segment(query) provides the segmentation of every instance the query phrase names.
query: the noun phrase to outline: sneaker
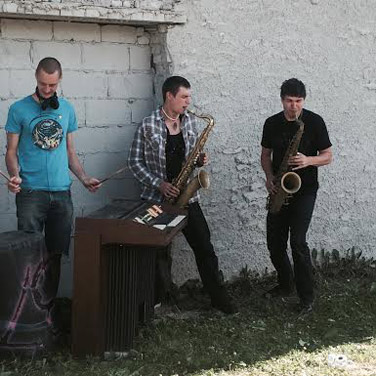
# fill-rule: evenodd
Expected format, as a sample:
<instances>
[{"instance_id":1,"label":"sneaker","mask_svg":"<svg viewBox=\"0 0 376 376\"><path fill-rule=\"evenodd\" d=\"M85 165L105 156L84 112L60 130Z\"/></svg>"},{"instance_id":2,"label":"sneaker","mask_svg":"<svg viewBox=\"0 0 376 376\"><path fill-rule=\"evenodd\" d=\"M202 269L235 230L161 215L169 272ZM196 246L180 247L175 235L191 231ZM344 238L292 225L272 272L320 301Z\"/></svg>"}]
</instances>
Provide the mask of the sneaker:
<instances>
[{"instance_id":1,"label":"sneaker","mask_svg":"<svg viewBox=\"0 0 376 376\"><path fill-rule=\"evenodd\" d=\"M291 288L286 288L280 285L276 285L276 286L269 290L264 293L263 296L266 298L285 297L291 296L293 292L293 289Z\"/></svg>"}]
</instances>

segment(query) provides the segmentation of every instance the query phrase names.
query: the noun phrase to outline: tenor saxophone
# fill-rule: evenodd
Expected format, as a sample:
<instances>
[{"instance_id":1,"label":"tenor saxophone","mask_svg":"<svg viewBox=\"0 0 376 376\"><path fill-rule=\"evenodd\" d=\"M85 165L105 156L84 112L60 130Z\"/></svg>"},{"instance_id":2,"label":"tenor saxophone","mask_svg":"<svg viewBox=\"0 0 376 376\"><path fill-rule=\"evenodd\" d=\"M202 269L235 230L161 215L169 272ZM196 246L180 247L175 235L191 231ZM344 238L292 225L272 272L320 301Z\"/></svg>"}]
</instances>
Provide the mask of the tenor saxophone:
<instances>
[{"instance_id":1,"label":"tenor saxophone","mask_svg":"<svg viewBox=\"0 0 376 376\"><path fill-rule=\"evenodd\" d=\"M298 123L299 127L291 141L285 154L276 176L275 183L277 188L277 192L269 195L268 199L267 208L271 214L279 213L283 205L287 205L290 196L300 190L301 184L301 179L299 175L291 170L291 168L288 163L289 157L297 154L301 139L304 132L304 124L301 119L297 118L296 121Z\"/></svg>"},{"instance_id":2,"label":"tenor saxophone","mask_svg":"<svg viewBox=\"0 0 376 376\"><path fill-rule=\"evenodd\" d=\"M196 177L187 184L188 180L194 169L197 161L202 151L210 133L214 126L214 119L211 115L205 114L199 115L192 111L188 110L188 112L201 119L207 122L206 127L200 135L193 149L189 155L179 174L172 182L173 186L180 190L180 194L177 198L173 198L168 201L172 204L179 207L184 207L199 188L207 189L210 185L210 180L209 175L204 169L200 169Z\"/></svg>"}]
</instances>

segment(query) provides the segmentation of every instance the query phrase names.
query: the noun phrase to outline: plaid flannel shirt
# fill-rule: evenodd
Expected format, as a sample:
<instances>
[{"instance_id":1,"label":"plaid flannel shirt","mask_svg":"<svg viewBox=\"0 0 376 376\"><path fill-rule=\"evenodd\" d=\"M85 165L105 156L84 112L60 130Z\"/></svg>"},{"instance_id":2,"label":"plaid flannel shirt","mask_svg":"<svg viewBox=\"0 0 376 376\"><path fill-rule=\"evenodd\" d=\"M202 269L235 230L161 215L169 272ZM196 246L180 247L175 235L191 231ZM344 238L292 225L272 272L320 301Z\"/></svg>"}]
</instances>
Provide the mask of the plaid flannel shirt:
<instances>
[{"instance_id":1,"label":"plaid flannel shirt","mask_svg":"<svg viewBox=\"0 0 376 376\"><path fill-rule=\"evenodd\" d=\"M129 168L135 177L142 185L141 198L150 201L162 202L163 197L158 188L163 181L167 181L166 168L166 160L165 149L167 137L167 131L164 119L159 108L152 112L151 116L144 118L143 122L136 131L129 155L128 162ZM194 147L198 137L196 120L193 114L183 113L181 124L181 129L185 145L185 159L189 154ZM197 191L189 202L199 201L199 195Z\"/></svg>"}]
</instances>

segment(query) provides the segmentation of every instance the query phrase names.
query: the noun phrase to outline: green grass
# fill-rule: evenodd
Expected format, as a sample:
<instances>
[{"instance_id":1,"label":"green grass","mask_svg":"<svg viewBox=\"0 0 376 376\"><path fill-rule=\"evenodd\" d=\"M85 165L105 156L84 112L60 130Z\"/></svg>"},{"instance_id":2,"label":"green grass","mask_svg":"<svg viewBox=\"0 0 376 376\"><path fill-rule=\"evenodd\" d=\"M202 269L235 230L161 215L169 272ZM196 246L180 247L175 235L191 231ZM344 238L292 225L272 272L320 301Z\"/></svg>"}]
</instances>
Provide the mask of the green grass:
<instances>
[{"instance_id":1,"label":"green grass","mask_svg":"<svg viewBox=\"0 0 376 376\"><path fill-rule=\"evenodd\" d=\"M294 309L296 298L270 300L263 298L262 294L272 281L270 276L254 276L245 268L238 279L230 284L229 288L239 306L240 313L228 316L206 308L209 303L198 294L199 300L192 305L201 309L191 312L171 309L163 314L159 314L153 322L143 328L128 358L108 361L92 358L81 360L72 359L67 350L39 360L19 359L4 360L0 364L0 376L23 375L105 375L114 376L147 375L238 376L295 375L299 376L376 375L376 270L372 261L366 261L353 251L349 251L346 257L341 259L335 251L330 255L314 253L316 263L320 258L320 267L316 271L317 289L317 302L314 312L307 316L300 316ZM340 354L347 357L348 362L342 366L331 367L327 364L329 354Z\"/></svg>"}]
</instances>

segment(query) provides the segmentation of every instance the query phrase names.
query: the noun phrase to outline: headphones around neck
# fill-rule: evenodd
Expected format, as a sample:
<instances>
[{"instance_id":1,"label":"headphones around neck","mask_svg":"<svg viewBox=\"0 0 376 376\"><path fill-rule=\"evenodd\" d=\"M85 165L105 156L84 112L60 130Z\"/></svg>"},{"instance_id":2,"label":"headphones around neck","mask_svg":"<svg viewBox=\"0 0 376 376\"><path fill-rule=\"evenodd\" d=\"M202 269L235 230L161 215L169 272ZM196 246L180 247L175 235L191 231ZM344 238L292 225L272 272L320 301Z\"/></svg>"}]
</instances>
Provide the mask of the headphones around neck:
<instances>
[{"instance_id":1,"label":"headphones around neck","mask_svg":"<svg viewBox=\"0 0 376 376\"><path fill-rule=\"evenodd\" d=\"M40 93L38 88L37 86L35 92L38 99L39 99L42 110L46 110L49 106L50 107L53 109L58 109L59 107L59 102L58 97L56 91L51 97L47 98L44 98Z\"/></svg>"}]
</instances>

